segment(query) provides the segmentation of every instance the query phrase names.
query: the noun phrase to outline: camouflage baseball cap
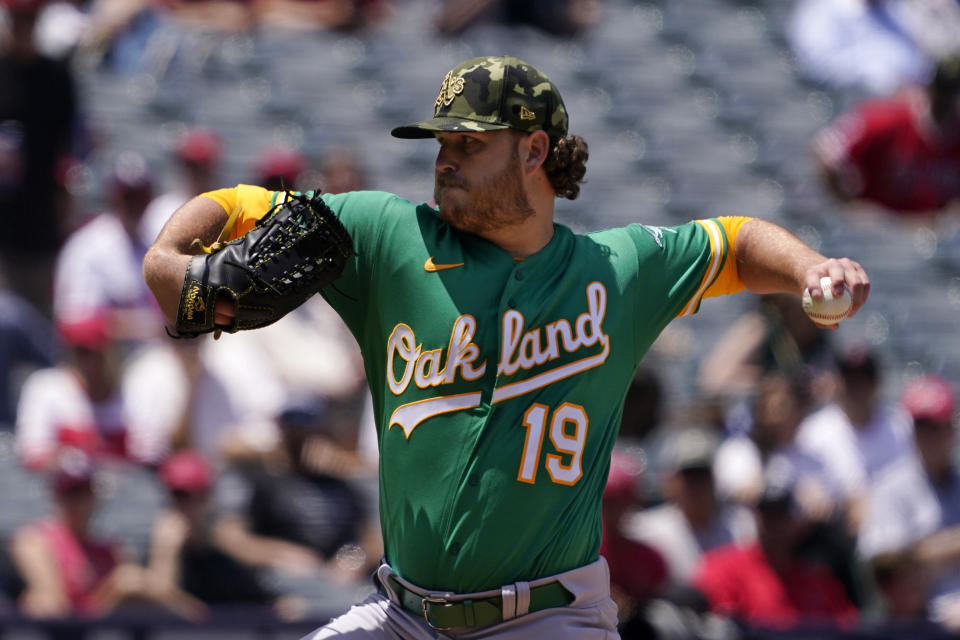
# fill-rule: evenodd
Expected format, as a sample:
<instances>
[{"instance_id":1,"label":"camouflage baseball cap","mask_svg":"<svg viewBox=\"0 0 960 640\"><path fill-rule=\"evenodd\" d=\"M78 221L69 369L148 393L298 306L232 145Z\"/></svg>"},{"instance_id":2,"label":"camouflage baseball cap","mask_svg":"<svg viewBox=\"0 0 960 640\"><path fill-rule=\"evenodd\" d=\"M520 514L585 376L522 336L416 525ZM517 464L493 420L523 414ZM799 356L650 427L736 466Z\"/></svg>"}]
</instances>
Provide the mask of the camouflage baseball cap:
<instances>
[{"instance_id":1,"label":"camouflage baseball cap","mask_svg":"<svg viewBox=\"0 0 960 640\"><path fill-rule=\"evenodd\" d=\"M394 137L410 139L433 137L435 132L491 131L510 128L527 132L544 129L551 138L566 137L568 129L568 116L559 92L553 83L543 74L527 62L511 56L489 56L470 59L446 73L436 100L433 118L395 128L391 133Z\"/></svg>"}]
</instances>

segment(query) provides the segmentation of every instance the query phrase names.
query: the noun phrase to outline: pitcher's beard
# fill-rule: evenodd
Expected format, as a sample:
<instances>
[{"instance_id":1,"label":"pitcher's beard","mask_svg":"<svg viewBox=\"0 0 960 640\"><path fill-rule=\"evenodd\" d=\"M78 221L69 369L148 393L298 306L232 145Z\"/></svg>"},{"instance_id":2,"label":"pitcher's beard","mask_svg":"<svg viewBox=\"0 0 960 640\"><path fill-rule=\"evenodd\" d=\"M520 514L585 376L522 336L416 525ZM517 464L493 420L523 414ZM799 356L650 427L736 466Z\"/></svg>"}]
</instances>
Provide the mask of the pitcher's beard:
<instances>
[{"instance_id":1,"label":"pitcher's beard","mask_svg":"<svg viewBox=\"0 0 960 640\"><path fill-rule=\"evenodd\" d=\"M434 199L437 203L441 219L458 230L479 235L522 223L535 213L524 190L521 175L519 156L515 150L503 170L474 187L469 186L462 179L437 173ZM443 186L457 186L462 191L446 200L443 196Z\"/></svg>"}]
</instances>

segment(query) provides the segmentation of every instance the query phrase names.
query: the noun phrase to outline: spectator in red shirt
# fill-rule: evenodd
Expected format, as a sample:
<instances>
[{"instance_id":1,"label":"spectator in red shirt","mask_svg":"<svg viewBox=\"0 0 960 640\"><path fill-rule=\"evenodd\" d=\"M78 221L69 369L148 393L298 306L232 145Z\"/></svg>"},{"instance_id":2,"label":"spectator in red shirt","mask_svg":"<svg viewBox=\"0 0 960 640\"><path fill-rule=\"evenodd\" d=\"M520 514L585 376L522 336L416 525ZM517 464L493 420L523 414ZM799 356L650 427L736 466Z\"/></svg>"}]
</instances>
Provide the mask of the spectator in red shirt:
<instances>
[{"instance_id":1,"label":"spectator in red shirt","mask_svg":"<svg viewBox=\"0 0 960 640\"><path fill-rule=\"evenodd\" d=\"M56 510L54 517L19 528L14 534L11 543L11 557L26 586L20 598L21 612L30 617L60 617L72 614L83 615L99 614L108 606L102 596L110 576L119 563L119 554L114 546L90 538L88 528L96 503L92 485L93 469L87 456L77 450L64 450L57 459L51 480Z\"/></svg>"},{"instance_id":2,"label":"spectator in red shirt","mask_svg":"<svg viewBox=\"0 0 960 640\"><path fill-rule=\"evenodd\" d=\"M841 199L868 201L900 214L934 214L960 200L960 57L950 57L939 62L932 80L926 87L907 90L892 97L865 102L826 127L815 139L814 152L829 188Z\"/></svg>"},{"instance_id":3,"label":"spectator in red shirt","mask_svg":"<svg viewBox=\"0 0 960 640\"><path fill-rule=\"evenodd\" d=\"M843 587L826 566L811 563L798 554L799 544L806 532L807 522L800 518L791 491L771 484L763 493L755 508L758 527L758 541L748 546L729 545L707 552L704 556L694 581L695 586L704 593L712 610L719 614L732 617L747 626L784 629L800 624L833 625L845 626L855 622L858 615Z\"/></svg>"},{"instance_id":4,"label":"spectator in red shirt","mask_svg":"<svg viewBox=\"0 0 960 640\"><path fill-rule=\"evenodd\" d=\"M100 503L94 480L96 469L91 458L79 449L62 449L50 471L50 486L53 494L54 512L49 518L23 525L13 533L9 548L11 560L25 586L18 600L19 609L24 616L35 618L62 618L75 616L94 618L104 616L126 603L153 604L177 613L183 613L181 594L154 589L143 567L133 561L133 554L121 542L100 540L91 531L91 523Z\"/></svg>"},{"instance_id":5,"label":"spectator in red shirt","mask_svg":"<svg viewBox=\"0 0 960 640\"><path fill-rule=\"evenodd\" d=\"M608 481L603 496L603 534L600 551L609 564L612 590L622 613L629 613L638 605L656 594L664 585L667 575L666 563L660 553L648 545L634 541L624 536L621 526L623 515L639 505L639 486L642 469L635 457L620 451L613 451Z\"/></svg>"}]
</instances>

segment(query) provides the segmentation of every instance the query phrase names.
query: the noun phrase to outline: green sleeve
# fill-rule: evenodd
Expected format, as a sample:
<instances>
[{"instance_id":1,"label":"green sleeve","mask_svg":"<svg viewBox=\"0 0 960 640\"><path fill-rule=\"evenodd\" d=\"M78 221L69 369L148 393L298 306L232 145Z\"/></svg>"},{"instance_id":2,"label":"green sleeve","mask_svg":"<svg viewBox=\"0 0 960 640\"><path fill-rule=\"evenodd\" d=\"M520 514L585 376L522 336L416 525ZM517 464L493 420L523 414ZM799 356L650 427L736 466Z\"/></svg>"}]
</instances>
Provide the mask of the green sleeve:
<instances>
[{"instance_id":1,"label":"green sleeve","mask_svg":"<svg viewBox=\"0 0 960 640\"><path fill-rule=\"evenodd\" d=\"M376 278L378 267L382 264L384 239L390 237L397 228L408 223L415 214L415 205L390 193L371 191L359 191L340 194L324 194L322 198L338 216L350 235L356 255L349 260L343 273L332 285L323 290L322 295L341 316L353 333L359 337L367 320L366 313L375 307L375 301L369 299L374 288L369 285Z\"/></svg>"},{"instance_id":2,"label":"green sleeve","mask_svg":"<svg viewBox=\"0 0 960 640\"><path fill-rule=\"evenodd\" d=\"M705 290L720 273L726 258L727 242L723 227L714 220L700 220L677 226L659 227L635 224L591 235L610 245L617 258L615 262L618 278L625 290L631 292L634 314L634 349L638 355L644 353L667 324L678 316L697 312Z\"/></svg>"}]
</instances>

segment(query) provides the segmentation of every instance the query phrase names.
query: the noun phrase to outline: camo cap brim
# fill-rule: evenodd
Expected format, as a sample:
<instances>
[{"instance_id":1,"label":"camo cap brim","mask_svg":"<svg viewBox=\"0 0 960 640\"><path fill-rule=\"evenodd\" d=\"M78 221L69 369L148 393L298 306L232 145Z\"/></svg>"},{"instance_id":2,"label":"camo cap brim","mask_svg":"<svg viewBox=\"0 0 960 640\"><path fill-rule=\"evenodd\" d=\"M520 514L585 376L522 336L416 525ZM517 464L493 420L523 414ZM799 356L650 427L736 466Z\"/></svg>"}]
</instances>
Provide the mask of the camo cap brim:
<instances>
[{"instance_id":1,"label":"camo cap brim","mask_svg":"<svg viewBox=\"0 0 960 640\"><path fill-rule=\"evenodd\" d=\"M487 131L501 130L511 128L507 124L488 122L483 122L453 117L437 117L395 128L390 132L396 138L409 139L432 138L436 132L454 132Z\"/></svg>"},{"instance_id":2,"label":"camo cap brim","mask_svg":"<svg viewBox=\"0 0 960 640\"><path fill-rule=\"evenodd\" d=\"M457 66L446 74L434 105L435 109L433 118L395 128L390 132L394 137L411 139L432 137L437 132L459 132L513 129L528 132L542 129L552 137L566 137L568 128L568 116L558 90L549 79L532 65L512 56L490 56L470 59Z\"/></svg>"}]
</instances>

